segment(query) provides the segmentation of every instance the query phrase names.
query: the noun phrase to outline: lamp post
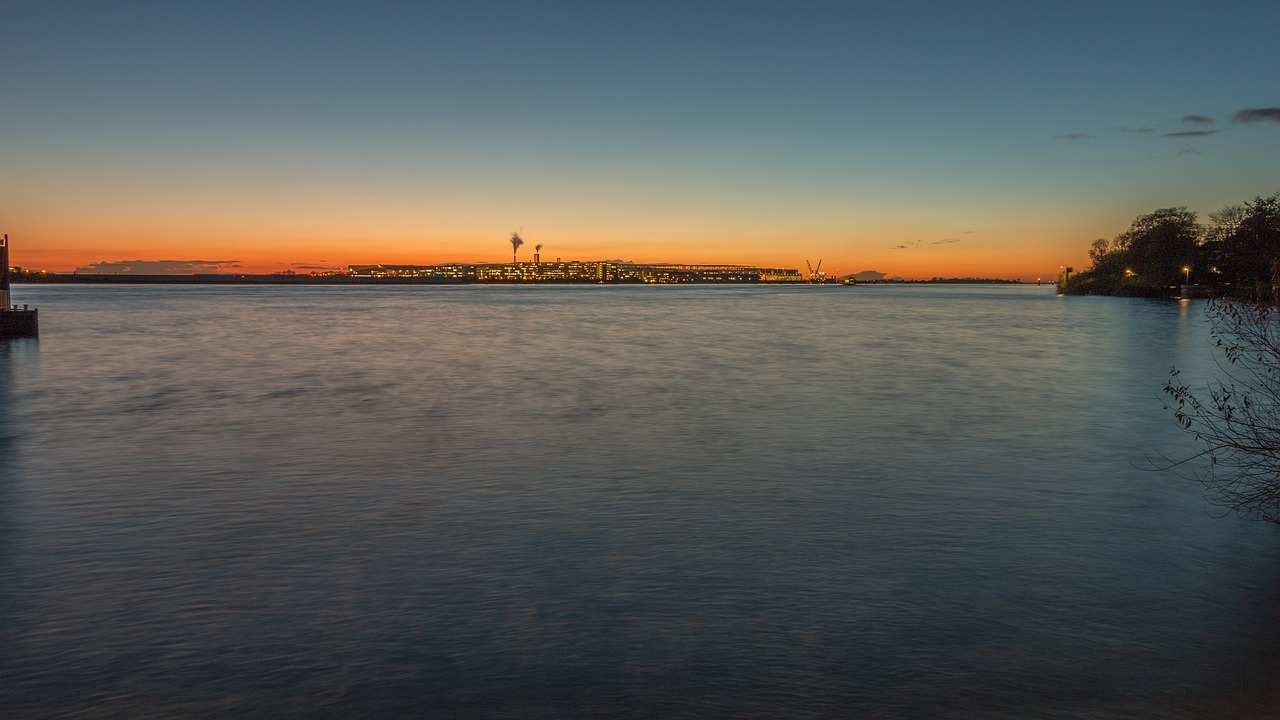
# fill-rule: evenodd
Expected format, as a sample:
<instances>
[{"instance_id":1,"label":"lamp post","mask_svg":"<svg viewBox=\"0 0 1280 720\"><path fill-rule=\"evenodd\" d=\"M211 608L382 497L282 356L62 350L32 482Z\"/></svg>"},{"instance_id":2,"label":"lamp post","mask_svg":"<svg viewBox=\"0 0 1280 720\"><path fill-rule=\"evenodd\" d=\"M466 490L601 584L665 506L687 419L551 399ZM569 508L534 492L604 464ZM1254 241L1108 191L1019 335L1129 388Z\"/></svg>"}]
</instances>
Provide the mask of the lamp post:
<instances>
[{"instance_id":1,"label":"lamp post","mask_svg":"<svg viewBox=\"0 0 1280 720\"><path fill-rule=\"evenodd\" d=\"M1185 279L1185 284L1189 284L1189 274L1190 270L1189 266L1184 266L1183 268Z\"/></svg>"}]
</instances>

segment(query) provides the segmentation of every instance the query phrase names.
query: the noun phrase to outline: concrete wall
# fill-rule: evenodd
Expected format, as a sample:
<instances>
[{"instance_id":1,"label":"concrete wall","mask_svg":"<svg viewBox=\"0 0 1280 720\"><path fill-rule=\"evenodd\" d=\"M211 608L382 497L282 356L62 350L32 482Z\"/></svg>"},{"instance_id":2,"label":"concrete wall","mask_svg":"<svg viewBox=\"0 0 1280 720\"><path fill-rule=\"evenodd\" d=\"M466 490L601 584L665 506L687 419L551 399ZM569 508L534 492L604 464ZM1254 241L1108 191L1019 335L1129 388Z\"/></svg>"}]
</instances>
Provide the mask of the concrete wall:
<instances>
[{"instance_id":1,"label":"concrete wall","mask_svg":"<svg viewBox=\"0 0 1280 720\"><path fill-rule=\"evenodd\" d=\"M0 338L34 337L38 336L38 314L36 310L0 310Z\"/></svg>"}]
</instances>

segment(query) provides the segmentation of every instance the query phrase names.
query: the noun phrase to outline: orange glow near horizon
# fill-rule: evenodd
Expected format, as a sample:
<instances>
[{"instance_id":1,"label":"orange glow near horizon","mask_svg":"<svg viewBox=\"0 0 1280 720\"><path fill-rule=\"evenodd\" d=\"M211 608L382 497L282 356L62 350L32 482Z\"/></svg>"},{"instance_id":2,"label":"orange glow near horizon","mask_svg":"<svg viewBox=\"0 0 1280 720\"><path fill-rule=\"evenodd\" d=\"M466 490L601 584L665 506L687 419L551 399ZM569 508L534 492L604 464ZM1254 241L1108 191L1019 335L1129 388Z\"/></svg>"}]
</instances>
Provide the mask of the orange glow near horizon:
<instances>
[{"instance_id":1,"label":"orange glow near horizon","mask_svg":"<svg viewBox=\"0 0 1280 720\"><path fill-rule=\"evenodd\" d=\"M13 254L11 264L35 271L70 272L101 262L170 261L236 262L220 271L260 274L291 270L302 272L326 269L343 270L349 265L378 264L430 265L448 262L495 263L511 261L510 251L494 250L489 242L482 246L453 245L450 252L391 244L368 245L340 256L338 248L312 248L305 254L287 254L278 247L229 251L223 246L188 246L181 254L156 248L137 248L131 252L99 252L71 249L42 250L20 249ZM666 252L622 253L582 245L577 253L547 243L540 255L543 260L625 260L639 263L676 262L695 264L736 264L766 267L790 267L806 272L806 261L815 265L821 260L823 270L833 276L872 270L907 279L927 279L933 277L978 277L1024 279L1055 275L1059 265L1074 265L1083 269L1084 261L1073 257L1046 260L1014 253L1000 259L929 256L912 258L886 251L841 254L814 252L801 256L779 257L768 252L744 251L730 256L701 252L694 254ZM520 261L533 261L532 248L521 247Z\"/></svg>"},{"instance_id":2,"label":"orange glow near horizon","mask_svg":"<svg viewBox=\"0 0 1280 720\"><path fill-rule=\"evenodd\" d=\"M612 260L749 265L806 269L806 260L815 264L821 259L827 274L842 275L871 270L906 279L941 277L983 277L1031 280L1055 276L1060 265L1085 266L1090 234L1083 228L1065 230L1047 238L1032 228L1015 228L998 234L977 232L952 236L926 230L894 231L886 229L834 239L837 234L824 229L786 235L765 233L643 230L632 237L613 236L594 228L525 229L519 260L532 261L534 244L543 243L543 260ZM67 273L102 262L137 261L197 261L227 264L222 272L267 273L291 270L343 269L352 264L415 264L508 262L511 258L508 229L464 229L447 237L391 229L305 228L290 232L278 227L259 227L256 233L231 233L229 228L203 224L199 230L162 227L123 226L116 231L88 233L72 224L47 231L18 227L10 231L13 247L11 263L28 269Z\"/></svg>"},{"instance_id":3,"label":"orange glow near horizon","mask_svg":"<svg viewBox=\"0 0 1280 720\"><path fill-rule=\"evenodd\" d=\"M1045 38L1034 12L988 24L960 4L937 4L923 33L911 8L820 2L804 12L727 13L704 7L678 19L642 4L512 5L503 12L460 4L445 13L428 4L398 4L396 12L263 6L250 23L230 4L178 3L92 9L31 2L11 19L9 56L23 59L20 70L0 75L5 104L0 230L14 239L13 264L60 273L130 260L247 274L344 268L354 264L420 265L511 261L509 233L522 229L525 261L540 242L544 258L806 268L820 259L830 275L874 271L899 278L972 277L1032 280L1085 264L1091 242L1122 232L1135 217L1158 208L1184 206L1203 214L1274 191L1280 147L1267 55L1272 25L1129 8L1108 24L1065 10L1056 20L1071 31ZM1147 46L1131 41L1133 27L1204 48L1204 53L1155 61ZM1076 78L1096 91L1074 94L1046 78Z\"/></svg>"}]
</instances>

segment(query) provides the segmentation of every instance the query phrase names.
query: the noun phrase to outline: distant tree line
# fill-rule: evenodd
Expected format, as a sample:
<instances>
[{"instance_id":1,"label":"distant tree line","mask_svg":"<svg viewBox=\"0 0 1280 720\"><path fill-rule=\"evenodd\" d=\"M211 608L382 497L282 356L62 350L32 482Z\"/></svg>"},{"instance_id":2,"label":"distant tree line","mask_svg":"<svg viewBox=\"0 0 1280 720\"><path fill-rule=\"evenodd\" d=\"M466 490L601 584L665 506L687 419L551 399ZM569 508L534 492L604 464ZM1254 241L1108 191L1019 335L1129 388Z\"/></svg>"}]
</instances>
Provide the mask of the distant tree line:
<instances>
[{"instance_id":1,"label":"distant tree line","mask_svg":"<svg viewBox=\"0 0 1280 720\"><path fill-rule=\"evenodd\" d=\"M1171 287L1186 284L1216 285L1223 294L1244 298L1274 300L1280 297L1280 197L1279 193L1230 206L1208 214L1208 222L1201 224L1198 214L1183 207L1165 208L1137 217L1127 230L1109 241L1100 238L1094 241L1089 251L1092 267L1067 280L1067 293L1156 297L1169 295Z\"/></svg>"},{"instance_id":2,"label":"distant tree line","mask_svg":"<svg viewBox=\"0 0 1280 720\"><path fill-rule=\"evenodd\" d=\"M887 278L879 280L865 281L882 284L1021 284L1021 280L1015 279L983 278L975 277L940 277L936 276L926 280L893 278Z\"/></svg>"}]
</instances>

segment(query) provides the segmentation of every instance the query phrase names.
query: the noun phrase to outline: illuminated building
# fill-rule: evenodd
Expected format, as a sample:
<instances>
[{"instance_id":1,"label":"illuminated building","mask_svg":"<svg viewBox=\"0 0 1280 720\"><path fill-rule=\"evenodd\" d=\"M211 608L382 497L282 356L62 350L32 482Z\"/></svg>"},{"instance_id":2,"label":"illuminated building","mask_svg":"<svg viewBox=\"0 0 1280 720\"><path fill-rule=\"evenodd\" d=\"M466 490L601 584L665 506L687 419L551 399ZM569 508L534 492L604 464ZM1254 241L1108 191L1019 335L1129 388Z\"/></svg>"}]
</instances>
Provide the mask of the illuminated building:
<instances>
[{"instance_id":1,"label":"illuminated building","mask_svg":"<svg viewBox=\"0 0 1280 720\"><path fill-rule=\"evenodd\" d=\"M522 262L473 264L452 263L430 266L406 265L350 265L347 272L354 277L385 278L417 278L426 280L485 283L636 283L661 284L700 283L799 283L804 281L798 270L787 268L767 268L739 265L642 264L621 261L565 261L545 262Z\"/></svg>"}]
</instances>

